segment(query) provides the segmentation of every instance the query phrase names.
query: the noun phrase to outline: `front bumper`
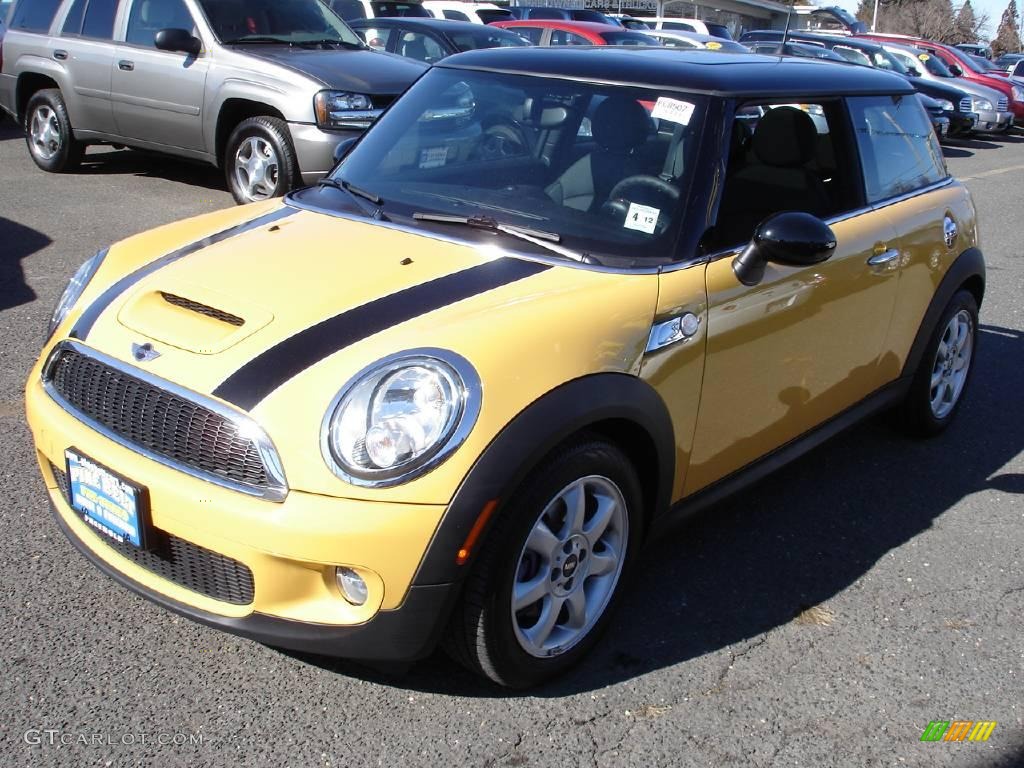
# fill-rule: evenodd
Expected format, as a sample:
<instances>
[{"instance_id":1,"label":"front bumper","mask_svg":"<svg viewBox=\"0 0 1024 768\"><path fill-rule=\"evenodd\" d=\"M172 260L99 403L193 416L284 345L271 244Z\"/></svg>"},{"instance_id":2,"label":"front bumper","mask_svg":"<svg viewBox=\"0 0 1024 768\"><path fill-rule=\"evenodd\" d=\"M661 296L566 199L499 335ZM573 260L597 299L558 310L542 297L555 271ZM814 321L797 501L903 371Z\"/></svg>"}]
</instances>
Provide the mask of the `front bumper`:
<instances>
[{"instance_id":1,"label":"front bumper","mask_svg":"<svg viewBox=\"0 0 1024 768\"><path fill-rule=\"evenodd\" d=\"M299 164L301 176L304 183L312 184L328 174L334 167L334 150L339 143L350 138L360 136L362 131L350 130L323 131L315 125L303 123L289 123L289 128Z\"/></svg>"},{"instance_id":2,"label":"front bumper","mask_svg":"<svg viewBox=\"0 0 1024 768\"><path fill-rule=\"evenodd\" d=\"M282 502L268 501L217 486L164 466L106 438L62 408L43 391L37 367L26 390L27 411L41 469L59 525L74 545L107 574L156 603L206 624L275 646L351 658L409 660L428 654L444 624L455 587L445 583L413 588L412 580L446 508L441 505L408 505L339 499L292 490ZM117 545L90 526L67 502L58 476L64 465L64 450L70 446L147 489L152 528L157 540L168 544L143 556L129 545ZM368 584L369 598L363 606L353 606L343 598L333 576L339 564L356 569ZM245 583L246 589L235 589L236 580Z\"/></svg>"},{"instance_id":3,"label":"front bumper","mask_svg":"<svg viewBox=\"0 0 1024 768\"><path fill-rule=\"evenodd\" d=\"M989 133L1000 133L1006 131L1013 123L1014 114L1009 111L1002 112L992 111L980 111L978 114L978 122L975 127L975 131Z\"/></svg>"},{"instance_id":4,"label":"front bumper","mask_svg":"<svg viewBox=\"0 0 1024 768\"><path fill-rule=\"evenodd\" d=\"M978 120L977 114L973 113L965 113L955 112L948 116L950 120L949 133L950 136L958 136L967 134L974 130Z\"/></svg>"}]
</instances>

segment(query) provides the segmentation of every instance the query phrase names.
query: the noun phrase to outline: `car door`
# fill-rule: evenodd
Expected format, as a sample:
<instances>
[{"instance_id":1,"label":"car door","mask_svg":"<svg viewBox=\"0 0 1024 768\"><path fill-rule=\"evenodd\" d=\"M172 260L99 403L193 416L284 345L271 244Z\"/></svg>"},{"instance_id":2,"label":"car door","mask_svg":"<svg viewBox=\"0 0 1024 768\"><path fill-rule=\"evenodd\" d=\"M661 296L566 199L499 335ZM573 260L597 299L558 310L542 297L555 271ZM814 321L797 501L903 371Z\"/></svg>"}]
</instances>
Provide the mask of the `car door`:
<instances>
[{"instance_id":1,"label":"car door","mask_svg":"<svg viewBox=\"0 0 1024 768\"><path fill-rule=\"evenodd\" d=\"M55 42L54 57L64 57L71 75L71 85L74 95L66 100L72 122L77 130L111 134L116 133L110 92L114 51L113 35L115 18L118 8L118 0L74 0L68 9L61 27L59 40Z\"/></svg>"},{"instance_id":2,"label":"car door","mask_svg":"<svg viewBox=\"0 0 1024 768\"><path fill-rule=\"evenodd\" d=\"M728 166L711 241L715 245L705 273L707 297L705 370L685 490L690 494L742 468L849 408L881 386L892 366L882 357L896 295L899 261L895 231L886 215L864 206L863 183L848 114L843 100L794 99L795 104L743 104L745 114L754 106L764 110L751 136L747 122L733 129ZM733 271L733 262L760 220L784 210L808 211L829 223L837 244L831 257L818 265L799 267L768 263L763 279L752 286L742 284Z\"/></svg>"},{"instance_id":3,"label":"car door","mask_svg":"<svg viewBox=\"0 0 1024 768\"><path fill-rule=\"evenodd\" d=\"M183 28L198 36L195 23L183 0L128 0L130 4L123 40L117 45L111 83L114 117L119 135L151 144L200 151L208 149L202 131L205 87L209 63L206 49L196 56L184 53L158 50L154 42L155 34L163 28Z\"/></svg>"}]
</instances>

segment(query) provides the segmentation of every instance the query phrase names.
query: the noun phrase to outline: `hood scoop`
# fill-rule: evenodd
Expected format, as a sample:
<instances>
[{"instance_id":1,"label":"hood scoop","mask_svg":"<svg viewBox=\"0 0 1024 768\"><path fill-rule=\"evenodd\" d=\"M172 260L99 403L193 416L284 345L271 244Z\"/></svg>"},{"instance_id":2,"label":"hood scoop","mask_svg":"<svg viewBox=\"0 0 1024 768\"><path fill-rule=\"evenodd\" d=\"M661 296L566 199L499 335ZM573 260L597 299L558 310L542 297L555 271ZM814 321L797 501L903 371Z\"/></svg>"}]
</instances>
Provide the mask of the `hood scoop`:
<instances>
[{"instance_id":1,"label":"hood scoop","mask_svg":"<svg viewBox=\"0 0 1024 768\"><path fill-rule=\"evenodd\" d=\"M142 290L129 298L118 313L118 320L121 325L157 341L194 353L211 355L224 351L269 324L273 319L272 313L265 309L199 285L178 283Z\"/></svg>"}]
</instances>

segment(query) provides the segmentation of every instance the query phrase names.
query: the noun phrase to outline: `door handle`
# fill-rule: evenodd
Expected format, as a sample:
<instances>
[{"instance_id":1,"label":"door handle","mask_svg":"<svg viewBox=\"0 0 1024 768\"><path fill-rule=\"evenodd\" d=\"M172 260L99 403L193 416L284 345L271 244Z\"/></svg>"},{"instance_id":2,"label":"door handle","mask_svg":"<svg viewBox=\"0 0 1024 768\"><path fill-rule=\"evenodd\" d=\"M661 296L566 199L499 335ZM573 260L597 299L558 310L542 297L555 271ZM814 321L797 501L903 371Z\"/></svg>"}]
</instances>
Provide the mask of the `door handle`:
<instances>
[{"instance_id":1,"label":"door handle","mask_svg":"<svg viewBox=\"0 0 1024 768\"><path fill-rule=\"evenodd\" d=\"M57 49L53 51L53 58L57 60L66 60L68 57L68 51L61 49Z\"/></svg>"},{"instance_id":2,"label":"door handle","mask_svg":"<svg viewBox=\"0 0 1024 768\"><path fill-rule=\"evenodd\" d=\"M134 68L134 62L126 60L122 60L118 62L118 68L123 71L132 71Z\"/></svg>"},{"instance_id":3,"label":"door handle","mask_svg":"<svg viewBox=\"0 0 1024 768\"><path fill-rule=\"evenodd\" d=\"M889 249L871 256L867 261L867 264L871 266L882 266L890 263L899 257L900 253L899 249Z\"/></svg>"}]
</instances>

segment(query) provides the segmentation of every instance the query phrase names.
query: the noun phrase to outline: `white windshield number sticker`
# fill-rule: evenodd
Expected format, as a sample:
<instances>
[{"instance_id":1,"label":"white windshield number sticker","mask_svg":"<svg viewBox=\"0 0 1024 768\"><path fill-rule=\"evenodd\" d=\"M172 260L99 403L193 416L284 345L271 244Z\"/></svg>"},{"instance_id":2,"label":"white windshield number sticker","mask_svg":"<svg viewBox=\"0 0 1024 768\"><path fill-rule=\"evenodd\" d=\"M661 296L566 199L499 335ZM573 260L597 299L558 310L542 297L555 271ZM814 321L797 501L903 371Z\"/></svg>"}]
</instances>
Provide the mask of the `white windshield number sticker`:
<instances>
[{"instance_id":1,"label":"white windshield number sticker","mask_svg":"<svg viewBox=\"0 0 1024 768\"><path fill-rule=\"evenodd\" d=\"M660 119L686 126L690 121L695 108L694 104L687 102L665 97L659 97L651 114L653 118Z\"/></svg>"},{"instance_id":2,"label":"white windshield number sticker","mask_svg":"<svg viewBox=\"0 0 1024 768\"><path fill-rule=\"evenodd\" d=\"M432 147L420 149L419 169L425 169L441 167L445 165L448 157L448 146L443 146L439 147Z\"/></svg>"},{"instance_id":3,"label":"white windshield number sticker","mask_svg":"<svg viewBox=\"0 0 1024 768\"><path fill-rule=\"evenodd\" d=\"M623 227L635 230L650 234L654 233L660 214L660 210L656 208L635 203L630 203L627 215Z\"/></svg>"}]
</instances>

